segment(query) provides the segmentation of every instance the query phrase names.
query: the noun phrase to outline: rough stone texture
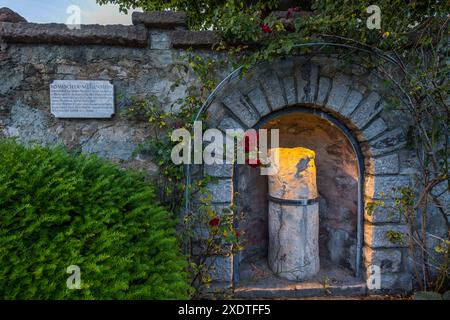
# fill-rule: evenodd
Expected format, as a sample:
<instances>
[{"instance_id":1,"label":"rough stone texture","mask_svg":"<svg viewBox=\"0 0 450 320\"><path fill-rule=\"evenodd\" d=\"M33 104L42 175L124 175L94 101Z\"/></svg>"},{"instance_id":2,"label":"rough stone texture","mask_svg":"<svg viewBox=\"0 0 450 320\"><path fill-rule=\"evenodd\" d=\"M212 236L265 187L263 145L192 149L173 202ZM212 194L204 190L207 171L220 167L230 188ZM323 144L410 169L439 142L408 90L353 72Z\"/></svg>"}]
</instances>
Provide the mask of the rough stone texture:
<instances>
[{"instance_id":1,"label":"rough stone texture","mask_svg":"<svg viewBox=\"0 0 450 320\"><path fill-rule=\"evenodd\" d=\"M177 11L179 12L169 11L154 11L150 12L133 12L132 17L132 21L134 25L143 24L150 28L154 28L171 29L179 27L187 28L187 16L185 12Z\"/></svg>"},{"instance_id":2,"label":"rough stone texture","mask_svg":"<svg viewBox=\"0 0 450 320\"><path fill-rule=\"evenodd\" d=\"M318 197L316 178L315 153L311 150L304 148L299 147L295 148L280 148L270 149L269 153L273 162L272 165L276 173L268 177L269 189L269 194L273 197L281 199L295 200L300 199L314 199Z\"/></svg>"},{"instance_id":3,"label":"rough stone texture","mask_svg":"<svg viewBox=\"0 0 450 320\"><path fill-rule=\"evenodd\" d=\"M222 101L227 108L248 127L251 127L257 123L259 116L253 109L247 100L237 91L233 91L230 95L225 96Z\"/></svg>"},{"instance_id":4,"label":"rough stone texture","mask_svg":"<svg viewBox=\"0 0 450 320\"><path fill-rule=\"evenodd\" d=\"M279 77L274 70L269 69L265 69L262 74L258 75L258 79L261 85L265 92L265 96L266 96L269 102L270 106L272 110L277 110L286 106L287 102L284 96L284 91L281 84Z\"/></svg>"},{"instance_id":5,"label":"rough stone texture","mask_svg":"<svg viewBox=\"0 0 450 320\"><path fill-rule=\"evenodd\" d=\"M319 245L318 241L319 231L319 212L317 203L305 206L300 206L278 204L269 199L269 212L268 216L269 226L269 239L268 262L273 272L283 278L290 280L303 280L314 276L319 270ZM278 148L270 150L270 155L277 172L268 177L269 191L270 196L280 199L296 200L301 199L313 199L317 197L316 170L314 159L315 155L313 151L303 148Z\"/></svg>"},{"instance_id":6,"label":"rough stone texture","mask_svg":"<svg viewBox=\"0 0 450 320\"><path fill-rule=\"evenodd\" d=\"M360 92L356 90L351 90L347 99L340 111L341 114L348 117L352 112L356 109L363 99L363 94Z\"/></svg>"},{"instance_id":7,"label":"rough stone texture","mask_svg":"<svg viewBox=\"0 0 450 320\"><path fill-rule=\"evenodd\" d=\"M61 143L61 139L55 134L50 131L49 116L43 112L39 110L17 103L12 107L10 117L5 126L4 135L8 137L13 137L17 138L19 142L27 144L35 142L46 145Z\"/></svg>"},{"instance_id":8,"label":"rough stone texture","mask_svg":"<svg viewBox=\"0 0 450 320\"><path fill-rule=\"evenodd\" d=\"M373 210L369 211L366 206L365 214L365 218L368 222L375 223L399 223L401 218L400 213L395 207L393 201L389 200L384 200L383 203L380 203L373 208Z\"/></svg>"},{"instance_id":9,"label":"rough stone texture","mask_svg":"<svg viewBox=\"0 0 450 320\"><path fill-rule=\"evenodd\" d=\"M370 140L375 137L387 130L387 126L383 120L382 118L378 118L372 122L367 128L363 130L363 135L366 140Z\"/></svg>"},{"instance_id":10,"label":"rough stone texture","mask_svg":"<svg viewBox=\"0 0 450 320\"><path fill-rule=\"evenodd\" d=\"M406 138L402 128L398 128L391 131L387 131L379 137L369 142L370 146L370 152L372 156L377 156L388 153L403 148L406 144Z\"/></svg>"},{"instance_id":11,"label":"rough stone texture","mask_svg":"<svg viewBox=\"0 0 450 320\"><path fill-rule=\"evenodd\" d=\"M374 167L366 171L370 174L382 175L385 174L398 174L400 169L399 168L399 155L396 153L388 155L379 157L378 157L374 159Z\"/></svg>"},{"instance_id":12,"label":"rough stone texture","mask_svg":"<svg viewBox=\"0 0 450 320\"><path fill-rule=\"evenodd\" d=\"M17 13L8 8L4 7L2 8L0 8L0 22L22 23L26 23L28 21L27 20Z\"/></svg>"},{"instance_id":13,"label":"rough stone texture","mask_svg":"<svg viewBox=\"0 0 450 320\"><path fill-rule=\"evenodd\" d=\"M256 109L260 115L260 116L264 116L270 113L271 111L263 92L261 88L259 86L248 92L247 97L250 102Z\"/></svg>"},{"instance_id":14,"label":"rough stone texture","mask_svg":"<svg viewBox=\"0 0 450 320\"><path fill-rule=\"evenodd\" d=\"M332 86L328 99L327 106L332 109L336 111L340 110L342 107L349 91L351 84L351 79L348 75L340 74L333 79Z\"/></svg>"},{"instance_id":15,"label":"rough stone texture","mask_svg":"<svg viewBox=\"0 0 450 320\"><path fill-rule=\"evenodd\" d=\"M304 280L310 278L318 272L320 267L319 260L318 244L319 226L319 218L318 205L302 206L297 207L280 205L269 201L269 245L268 260L271 270L280 277L290 280Z\"/></svg>"},{"instance_id":16,"label":"rough stone texture","mask_svg":"<svg viewBox=\"0 0 450 320\"><path fill-rule=\"evenodd\" d=\"M367 267L374 265L380 267L382 273L393 273L402 271L402 254L400 250L392 249L373 249L365 246L364 251L364 262Z\"/></svg>"},{"instance_id":17,"label":"rough stone texture","mask_svg":"<svg viewBox=\"0 0 450 320\"><path fill-rule=\"evenodd\" d=\"M208 257L205 263L207 267L212 281L223 282L227 283L231 285L232 281L233 271L233 256L216 256L212 257Z\"/></svg>"},{"instance_id":18,"label":"rough stone texture","mask_svg":"<svg viewBox=\"0 0 450 320\"><path fill-rule=\"evenodd\" d=\"M375 199L388 199L400 196L399 188L406 187L411 185L411 178L408 176L403 176L399 175L393 176L376 176L366 175L365 183L366 195L371 197Z\"/></svg>"},{"instance_id":19,"label":"rough stone texture","mask_svg":"<svg viewBox=\"0 0 450 320\"><path fill-rule=\"evenodd\" d=\"M323 106L326 102L331 88L331 84L332 82L330 78L324 77L320 77L319 82L318 94L317 95L316 104Z\"/></svg>"},{"instance_id":20,"label":"rough stone texture","mask_svg":"<svg viewBox=\"0 0 450 320\"><path fill-rule=\"evenodd\" d=\"M220 39L217 34L211 31L195 31L175 30L172 35L172 44L173 48L206 48L210 49L216 44L220 42Z\"/></svg>"},{"instance_id":21,"label":"rough stone texture","mask_svg":"<svg viewBox=\"0 0 450 320\"><path fill-rule=\"evenodd\" d=\"M412 278L411 274L407 273L396 273L392 274L388 273L382 273L381 278L381 290L389 290L392 292L399 292L403 293L404 292L408 293L412 291Z\"/></svg>"},{"instance_id":22,"label":"rough stone texture","mask_svg":"<svg viewBox=\"0 0 450 320\"><path fill-rule=\"evenodd\" d=\"M229 164L220 165L214 164L212 165L204 165L204 174L213 177L231 177L233 174L233 166Z\"/></svg>"},{"instance_id":23,"label":"rough stone texture","mask_svg":"<svg viewBox=\"0 0 450 320\"><path fill-rule=\"evenodd\" d=\"M212 182L208 185L208 189L209 191L212 196L212 202L217 203L230 203L232 199L232 184L230 179L220 179L220 180L213 182Z\"/></svg>"},{"instance_id":24,"label":"rough stone texture","mask_svg":"<svg viewBox=\"0 0 450 320\"><path fill-rule=\"evenodd\" d=\"M310 103L314 102L315 97L317 89L317 81L319 74L318 66L310 63L306 63L299 66L295 69L296 74L297 86L297 101L304 103Z\"/></svg>"},{"instance_id":25,"label":"rough stone texture","mask_svg":"<svg viewBox=\"0 0 450 320\"><path fill-rule=\"evenodd\" d=\"M169 33L168 32L157 30L159 31L150 31L150 48L153 49L158 49L162 50L166 49L170 49L171 45L171 37Z\"/></svg>"},{"instance_id":26,"label":"rough stone texture","mask_svg":"<svg viewBox=\"0 0 450 320\"><path fill-rule=\"evenodd\" d=\"M112 25L107 26L97 25L82 25L80 29L70 29L64 24L54 24L18 23L0 22L0 38L7 42L16 43L44 43L74 45L83 45L92 44L137 47L146 47L148 44L147 29L143 26L134 26Z\"/></svg>"},{"instance_id":27,"label":"rough stone texture","mask_svg":"<svg viewBox=\"0 0 450 320\"><path fill-rule=\"evenodd\" d=\"M381 96L376 92L371 92L369 96L364 100L352 114L351 119L354 125L356 125L359 129L363 129L365 125L377 115L382 109Z\"/></svg>"},{"instance_id":28,"label":"rough stone texture","mask_svg":"<svg viewBox=\"0 0 450 320\"><path fill-rule=\"evenodd\" d=\"M407 245L406 241L396 242L392 242L388 237L389 232L397 232L403 236L404 240L406 240L408 229L406 225L392 224L376 225L372 225L368 223L365 223L364 232L364 240L367 245L372 248L397 248L406 247Z\"/></svg>"}]
</instances>

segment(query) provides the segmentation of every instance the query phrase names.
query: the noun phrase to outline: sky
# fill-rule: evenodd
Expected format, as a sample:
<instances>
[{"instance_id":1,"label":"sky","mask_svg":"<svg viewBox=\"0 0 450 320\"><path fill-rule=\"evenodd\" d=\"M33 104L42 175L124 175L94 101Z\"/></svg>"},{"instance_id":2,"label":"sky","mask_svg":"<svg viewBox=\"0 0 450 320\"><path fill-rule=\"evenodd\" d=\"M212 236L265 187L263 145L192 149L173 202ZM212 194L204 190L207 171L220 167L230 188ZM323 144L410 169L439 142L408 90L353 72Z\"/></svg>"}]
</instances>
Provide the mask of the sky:
<instances>
[{"instance_id":1,"label":"sky","mask_svg":"<svg viewBox=\"0 0 450 320\"><path fill-rule=\"evenodd\" d=\"M80 7L81 11L81 24L122 24L127 25L131 24L131 12L127 15L119 12L118 6L109 4L101 6L96 4L96 0L0 0L0 7L7 7L18 13L30 22L43 23L66 23L71 14L66 12L71 5L76 5Z\"/></svg>"}]
</instances>

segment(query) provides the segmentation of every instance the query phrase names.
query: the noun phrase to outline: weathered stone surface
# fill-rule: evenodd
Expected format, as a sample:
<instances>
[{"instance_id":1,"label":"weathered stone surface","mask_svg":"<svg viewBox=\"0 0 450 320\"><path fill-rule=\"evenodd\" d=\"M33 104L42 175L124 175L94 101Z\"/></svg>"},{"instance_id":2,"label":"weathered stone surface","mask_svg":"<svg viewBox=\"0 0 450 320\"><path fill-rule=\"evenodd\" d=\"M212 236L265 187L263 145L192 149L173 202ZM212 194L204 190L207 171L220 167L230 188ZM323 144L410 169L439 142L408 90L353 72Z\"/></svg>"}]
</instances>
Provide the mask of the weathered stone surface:
<instances>
[{"instance_id":1,"label":"weathered stone surface","mask_svg":"<svg viewBox=\"0 0 450 320\"><path fill-rule=\"evenodd\" d=\"M257 86L249 92L248 92L247 96L249 100L253 105L262 117L270 113L271 111L263 92L259 86Z\"/></svg>"},{"instance_id":2,"label":"weathered stone surface","mask_svg":"<svg viewBox=\"0 0 450 320\"><path fill-rule=\"evenodd\" d=\"M3 129L5 136L17 138L18 142L26 144L35 142L47 145L57 144L61 141L56 134L50 131L49 122L49 117L43 111L18 103L12 107L9 120L7 121L4 129Z\"/></svg>"},{"instance_id":3,"label":"weathered stone surface","mask_svg":"<svg viewBox=\"0 0 450 320\"><path fill-rule=\"evenodd\" d=\"M388 174L398 174L399 172L399 157L397 153L393 153L395 154L385 155L387 156L378 157L374 159L374 166L373 170L368 172L368 173L377 175Z\"/></svg>"},{"instance_id":4,"label":"weathered stone surface","mask_svg":"<svg viewBox=\"0 0 450 320\"><path fill-rule=\"evenodd\" d=\"M377 225L373 225L369 223L365 223L364 228L364 240L367 245L372 248L399 248L407 246L407 239L408 229L406 225L392 224ZM391 231L399 234L403 238L397 241L392 242L388 237Z\"/></svg>"},{"instance_id":5,"label":"weathered stone surface","mask_svg":"<svg viewBox=\"0 0 450 320\"><path fill-rule=\"evenodd\" d=\"M343 106L344 102L346 98L351 85L351 78L344 74L339 74L333 78L332 83L332 87L328 97L327 106L328 107L338 112Z\"/></svg>"},{"instance_id":6,"label":"weathered stone surface","mask_svg":"<svg viewBox=\"0 0 450 320\"><path fill-rule=\"evenodd\" d=\"M10 9L5 7L1 8L0 9L0 22L20 23L25 23L28 21L27 20L17 13Z\"/></svg>"},{"instance_id":7,"label":"weathered stone surface","mask_svg":"<svg viewBox=\"0 0 450 320\"><path fill-rule=\"evenodd\" d=\"M322 106L326 104L329 93L331 88L331 84L332 82L330 78L324 77L320 77L319 82L318 92L317 95L316 104L317 104Z\"/></svg>"},{"instance_id":8,"label":"weathered stone surface","mask_svg":"<svg viewBox=\"0 0 450 320\"><path fill-rule=\"evenodd\" d=\"M214 256L207 258L205 263L210 276L212 281L223 282L229 283L231 286L233 279L233 256Z\"/></svg>"},{"instance_id":9,"label":"weathered stone surface","mask_svg":"<svg viewBox=\"0 0 450 320\"><path fill-rule=\"evenodd\" d=\"M361 102L363 99L363 94L360 92L356 90L351 90L348 97L340 111L341 114L348 117L357 107Z\"/></svg>"},{"instance_id":10,"label":"weathered stone surface","mask_svg":"<svg viewBox=\"0 0 450 320\"><path fill-rule=\"evenodd\" d=\"M288 105L292 105L296 103L297 101L297 96L296 91L294 78L293 76L289 76L282 79L283 84L286 96L287 102Z\"/></svg>"},{"instance_id":11,"label":"weathered stone surface","mask_svg":"<svg viewBox=\"0 0 450 320\"><path fill-rule=\"evenodd\" d=\"M383 106L380 95L376 92L371 92L369 96L361 103L351 116L351 119L353 122L359 129L363 129L365 125L377 115L383 108Z\"/></svg>"},{"instance_id":12,"label":"weathered stone surface","mask_svg":"<svg viewBox=\"0 0 450 320\"><path fill-rule=\"evenodd\" d=\"M218 126L219 129L225 132L228 129L240 129L244 130L243 126L238 122L232 118L228 116L224 116Z\"/></svg>"},{"instance_id":13,"label":"weathered stone surface","mask_svg":"<svg viewBox=\"0 0 450 320\"><path fill-rule=\"evenodd\" d=\"M317 85L319 74L319 67L315 64L307 63L299 66L295 69L295 73L297 81L297 96L298 94L297 101L300 103L313 103L314 101L317 90Z\"/></svg>"},{"instance_id":14,"label":"weathered stone surface","mask_svg":"<svg viewBox=\"0 0 450 320\"><path fill-rule=\"evenodd\" d=\"M133 12L132 17L132 21L134 25L143 24L148 27L152 28L171 29L179 27L187 27L187 16L185 12L179 11L153 11L149 12Z\"/></svg>"},{"instance_id":15,"label":"weathered stone surface","mask_svg":"<svg viewBox=\"0 0 450 320\"><path fill-rule=\"evenodd\" d=\"M212 177L231 177L233 174L233 165L229 164L217 165L219 164L215 164L211 165L204 165L204 174Z\"/></svg>"},{"instance_id":16,"label":"weathered stone surface","mask_svg":"<svg viewBox=\"0 0 450 320\"><path fill-rule=\"evenodd\" d=\"M366 175L365 187L366 191L366 195L371 195L373 198L378 199L392 198L400 196L400 193L398 189L405 187L411 186L411 178L408 176L394 175L396 176L376 176Z\"/></svg>"},{"instance_id":17,"label":"weathered stone surface","mask_svg":"<svg viewBox=\"0 0 450 320\"><path fill-rule=\"evenodd\" d=\"M172 33L172 48L207 48L211 49L214 45L221 41L215 32L209 31L193 31L177 30Z\"/></svg>"},{"instance_id":18,"label":"weathered stone surface","mask_svg":"<svg viewBox=\"0 0 450 320\"><path fill-rule=\"evenodd\" d=\"M233 92L223 98L222 97L222 101L227 108L238 118L247 126L250 127L257 123L260 117L252 108L250 104L246 101L245 97L241 95L241 93L237 91L233 91Z\"/></svg>"},{"instance_id":19,"label":"weathered stone surface","mask_svg":"<svg viewBox=\"0 0 450 320\"><path fill-rule=\"evenodd\" d=\"M53 24L19 23L0 22L0 38L7 42L16 43L47 43L56 44L79 45L97 44L104 45L138 47L146 47L148 43L147 30L143 25L135 26L113 25L104 26L100 25L81 25L81 29L70 29L64 24Z\"/></svg>"},{"instance_id":20,"label":"weathered stone surface","mask_svg":"<svg viewBox=\"0 0 450 320\"><path fill-rule=\"evenodd\" d=\"M363 130L364 139L369 140L377 136L387 130L387 126L383 120L382 118L378 118L374 121L367 127Z\"/></svg>"},{"instance_id":21,"label":"weathered stone surface","mask_svg":"<svg viewBox=\"0 0 450 320\"><path fill-rule=\"evenodd\" d=\"M279 204L269 198L269 222L269 239L268 262L273 272L283 278L290 280L303 280L311 277L319 271L319 250L318 246L319 224L319 217L318 204L304 205L289 205ZM317 197L316 170L314 159L315 155L313 151L303 148L278 148L270 150L270 155L276 169L274 174L268 176L269 187L268 191L270 196L280 199L296 200L301 199L313 199Z\"/></svg>"},{"instance_id":22,"label":"weathered stone surface","mask_svg":"<svg viewBox=\"0 0 450 320\"><path fill-rule=\"evenodd\" d=\"M377 156L388 153L400 149L404 147L406 143L406 138L404 132L400 127L391 131L386 132L379 137L369 142L370 148L370 152L373 156Z\"/></svg>"},{"instance_id":23,"label":"weathered stone surface","mask_svg":"<svg viewBox=\"0 0 450 320\"><path fill-rule=\"evenodd\" d=\"M259 75L259 81L261 85L265 92L265 95L269 101L272 110L277 110L282 108L286 106L287 102L284 97L283 89L281 86L281 82L277 75L274 71L270 69L266 69L263 73Z\"/></svg>"},{"instance_id":24,"label":"weathered stone surface","mask_svg":"<svg viewBox=\"0 0 450 320\"><path fill-rule=\"evenodd\" d=\"M364 263L366 266L366 268L373 265L380 267L382 273L393 273L402 271L402 254L400 250L392 249L376 249L370 248L366 246L364 249Z\"/></svg>"},{"instance_id":25,"label":"weathered stone surface","mask_svg":"<svg viewBox=\"0 0 450 320\"><path fill-rule=\"evenodd\" d=\"M171 45L171 37L169 33L167 32L155 31L151 31L150 34L150 47L151 49L162 50L170 49Z\"/></svg>"},{"instance_id":26,"label":"weathered stone surface","mask_svg":"<svg viewBox=\"0 0 450 320\"><path fill-rule=\"evenodd\" d=\"M407 273L389 274L391 273L383 273L381 276L381 289L390 290L396 292L404 292L408 293L412 291L412 278L411 274Z\"/></svg>"},{"instance_id":27,"label":"weathered stone surface","mask_svg":"<svg viewBox=\"0 0 450 320\"><path fill-rule=\"evenodd\" d=\"M232 199L232 183L231 179L220 179L220 180L213 182L209 183L207 187L208 190L212 197L211 201L215 203L230 203Z\"/></svg>"},{"instance_id":28,"label":"weathered stone surface","mask_svg":"<svg viewBox=\"0 0 450 320\"><path fill-rule=\"evenodd\" d=\"M272 159L279 159L278 163L274 160L273 166L275 173L268 178L269 188L269 195L276 198L293 200L302 199L314 199L318 197L316 177L315 153L311 150L304 148L299 147L295 148L277 148L268 150Z\"/></svg>"},{"instance_id":29,"label":"weathered stone surface","mask_svg":"<svg viewBox=\"0 0 450 320\"><path fill-rule=\"evenodd\" d=\"M368 222L375 223L399 223L401 218L399 210L395 208L393 202L390 200L383 200L382 203L377 203L373 208L369 209L366 204L365 214L365 218Z\"/></svg>"},{"instance_id":30,"label":"weathered stone surface","mask_svg":"<svg viewBox=\"0 0 450 320\"><path fill-rule=\"evenodd\" d=\"M303 280L309 278L317 273L320 269L318 246L319 224L319 215L317 203L309 206L287 206L269 202L269 248L268 259L271 270L280 277L290 280Z\"/></svg>"},{"instance_id":31,"label":"weathered stone surface","mask_svg":"<svg viewBox=\"0 0 450 320\"><path fill-rule=\"evenodd\" d=\"M137 144L132 139L134 131L132 128L120 127L110 127L106 126L104 127L96 128L92 134L81 137L80 142L83 152L96 154L101 157L122 160L131 160L133 153L137 146Z\"/></svg>"}]
</instances>

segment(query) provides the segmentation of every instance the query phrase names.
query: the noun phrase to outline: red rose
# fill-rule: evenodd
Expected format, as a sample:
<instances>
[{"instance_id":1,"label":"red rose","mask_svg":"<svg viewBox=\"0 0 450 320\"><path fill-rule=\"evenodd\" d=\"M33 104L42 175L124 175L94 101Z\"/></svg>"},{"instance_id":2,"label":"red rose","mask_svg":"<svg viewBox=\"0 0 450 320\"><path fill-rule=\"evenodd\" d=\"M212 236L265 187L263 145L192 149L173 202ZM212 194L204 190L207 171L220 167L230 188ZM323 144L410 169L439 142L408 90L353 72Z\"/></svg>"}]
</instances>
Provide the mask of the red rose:
<instances>
[{"instance_id":1,"label":"red rose","mask_svg":"<svg viewBox=\"0 0 450 320\"><path fill-rule=\"evenodd\" d=\"M271 33L272 31L268 24L264 24L261 26L261 30L265 33Z\"/></svg>"},{"instance_id":2,"label":"red rose","mask_svg":"<svg viewBox=\"0 0 450 320\"><path fill-rule=\"evenodd\" d=\"M240 237L241 236L241 232L238 230L236 230L236 237Z\"/></svg>"},{"instance_id":3,"label":"red rose","mask_svg":"<svg viewBox=\"0 0 450 320\"><path fill-rule=\"evenodd\" d=\"M214 218L209 221L209 225L212 227L215 227L219 225L220 221L219 217L216 217Z\"/></svg>"}]
</instances>

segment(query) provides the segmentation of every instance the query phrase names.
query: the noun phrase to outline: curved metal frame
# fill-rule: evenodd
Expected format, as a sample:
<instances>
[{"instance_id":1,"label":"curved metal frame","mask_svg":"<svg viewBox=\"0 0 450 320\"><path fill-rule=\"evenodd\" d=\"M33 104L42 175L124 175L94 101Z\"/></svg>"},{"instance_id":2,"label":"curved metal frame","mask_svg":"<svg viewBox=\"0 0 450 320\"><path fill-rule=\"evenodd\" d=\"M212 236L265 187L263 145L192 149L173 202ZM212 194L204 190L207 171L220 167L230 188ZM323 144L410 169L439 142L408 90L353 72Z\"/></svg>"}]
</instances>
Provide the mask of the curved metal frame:
<instances>
[{"instance_id":1,"label":"curved metal frame","mask_svg":"<svg viewBox=\"0 0 450 320\"><path fill-rule=\"evenodd\" d=\"M362 242L363 242L363 223L364 201L363 185L364 173L364 158L358 143L346 126L332 116L314 109L302 108L308 110L302 112L310 112L326 118L340 128L347 138L351 143L358 158L359 176L360 175L358 193L358 224L357 228L358 238L357 260L356 271L356 275L359 276L361 272ZM327 46L351 49L367 53L371 55L377 55L388 62L398 66L405 72L401 65L393 58L384 54L380 54L372 50L350 45L327 42L313 42L309 43L306 43L294 45L293 48L311 47L318 46L324 47ZM194 122L198 120L203 112L208 108L222 89L234 79L241 74L244 66L240 66L232 71L229 75L222 80L208 97L197 113L194 119ZM190 196L189 187L191 183L191 179L190 164L185 164L185 171L186 182L185 195L185 214L188 214L190 210ZM405 93L409 100L411 97ZM265 61L257 63L259 64L264 63L267 61ZM296 108L288 108L292 109Z\"/></svg>"}]
</instances>

